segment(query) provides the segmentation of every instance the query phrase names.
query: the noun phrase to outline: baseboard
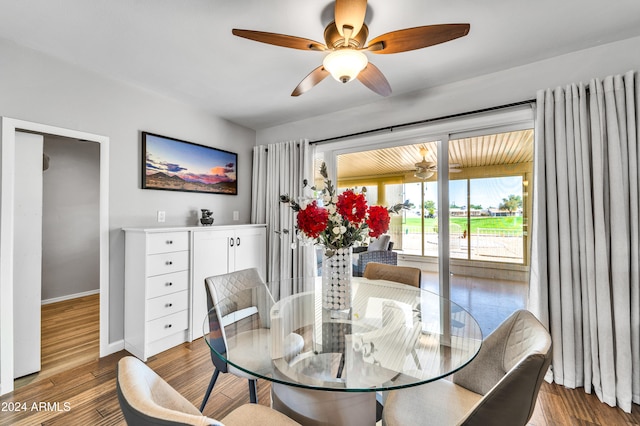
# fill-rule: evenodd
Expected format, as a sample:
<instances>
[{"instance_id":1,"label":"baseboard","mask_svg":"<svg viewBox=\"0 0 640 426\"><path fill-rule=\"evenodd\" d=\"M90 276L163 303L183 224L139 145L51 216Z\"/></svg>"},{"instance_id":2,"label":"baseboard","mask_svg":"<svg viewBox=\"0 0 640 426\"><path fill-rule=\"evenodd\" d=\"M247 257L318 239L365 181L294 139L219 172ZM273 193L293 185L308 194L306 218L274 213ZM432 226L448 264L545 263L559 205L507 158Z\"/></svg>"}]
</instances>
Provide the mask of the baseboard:
<instances>
[{"instance_id":1,"label":"baseboard","mask_svg":"<svg viewBox=\"0 0 640 426\"><path fill-rule=\"evenodd\" d=\"M100 292L99 288L94 290L87 291L85 292L77 293L49 299L42 300L41 303L43 305L69 300L81 297L88 296L101 293Z\"/></svg>"},{"instance_id":2,"label":"baseboard","mask_svg":"<svg viewBox=\"0 0 640 426\"><path fill-rule=\"evenodd\" d=\"M109 343L106 348L106 350L103 354L101 350L100 358L101 356L101 358L114 353L121 351L125 349L124 340L125 339L122 339L117 341Z\"/></svg>"}]
</instances>

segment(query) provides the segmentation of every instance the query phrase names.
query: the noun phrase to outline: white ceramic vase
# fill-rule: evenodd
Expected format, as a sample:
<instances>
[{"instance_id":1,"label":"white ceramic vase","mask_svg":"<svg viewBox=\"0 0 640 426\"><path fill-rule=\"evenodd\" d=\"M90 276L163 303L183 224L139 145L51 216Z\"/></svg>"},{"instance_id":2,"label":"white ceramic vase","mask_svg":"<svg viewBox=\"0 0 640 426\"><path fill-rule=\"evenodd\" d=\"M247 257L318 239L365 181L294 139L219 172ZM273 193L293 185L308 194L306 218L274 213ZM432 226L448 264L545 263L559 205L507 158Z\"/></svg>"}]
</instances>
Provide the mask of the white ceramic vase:
<instances>
[{"instance_id":1,"label":"white ceramic vase","mask_svg":"<svg viewBox=\"0 0 640 426\"><path fill-rule=\"evenodd\" d=\"M337 249L332 256L323 255L322 274L322 298L323 308L335 311L343 311L351 308L351 292L352 270L352 247Z\"/></svg>"}]
</instances>

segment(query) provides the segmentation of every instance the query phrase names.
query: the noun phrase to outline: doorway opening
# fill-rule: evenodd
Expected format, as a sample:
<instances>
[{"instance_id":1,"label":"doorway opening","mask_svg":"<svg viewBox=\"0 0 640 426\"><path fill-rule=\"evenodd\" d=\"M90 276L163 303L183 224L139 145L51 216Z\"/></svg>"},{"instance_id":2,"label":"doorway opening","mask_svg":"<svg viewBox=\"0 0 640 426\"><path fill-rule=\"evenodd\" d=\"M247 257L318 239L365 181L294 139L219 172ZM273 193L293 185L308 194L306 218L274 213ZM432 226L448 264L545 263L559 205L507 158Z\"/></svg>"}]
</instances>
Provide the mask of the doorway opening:
<instances>
[{"instance_id":1,"label":"doorway opening","mask_svg":"<svg viewBox=\"0 0 640 426\"><path fill-rule=\"evenodd\" d=\"M16 258L14 251L18 237L14 228L17 198L16 166L16 135L21 132L51 135L98 143L99 147L99 210L96 217L92 218L98 225L99 269L99 356L103 357L120 349L120 344L109 344L109 167L109 137L32 122L4 117L0 117L1 138L0 143L0 288L0 362L0 396L13 391L14 387L15 346L14 313L14 290L18 284L15 276ZM41 151L38 160L43 162Z\"/></svg>"},{"instance_id":2,"label":"doorway opening","mask_svg":"<svg viewBox=\"0 0 640 426\"><path fill-rule=\"evenodd\" d=\"M42 210L41 337L41 354L40 371L15 379L14 388L38 381L65 370L99 358L99 346L100 238L98 221L100 205L100 147L98 143L52 135L43 134Z\"/></svg>"}]
</instances>

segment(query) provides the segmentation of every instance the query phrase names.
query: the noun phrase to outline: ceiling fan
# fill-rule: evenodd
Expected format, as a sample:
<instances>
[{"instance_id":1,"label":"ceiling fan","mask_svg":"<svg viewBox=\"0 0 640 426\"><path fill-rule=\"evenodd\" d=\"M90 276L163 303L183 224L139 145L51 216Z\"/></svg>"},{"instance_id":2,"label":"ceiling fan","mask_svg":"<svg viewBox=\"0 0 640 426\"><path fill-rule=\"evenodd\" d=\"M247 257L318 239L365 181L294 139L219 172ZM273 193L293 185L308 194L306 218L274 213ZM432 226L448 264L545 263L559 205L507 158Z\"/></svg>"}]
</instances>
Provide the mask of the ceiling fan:
<instances>
[{"instance_id":1,"label":"ceiling fan","mask_svg":"<svg viewBox=\"0 0 640 426\"><path fill-rule=\"evenodd\" d=\"M426 161L426 156L428 152L427 148L423 147L424 148L420 148L420 154L422 157L422 161L415 163L415 170L414 177L424 180L431 178L437 171L437 162ZM458 173L462 171L460 164L449 164L449 173Z\"/></svg>"},{"instance_id":2,"label":"ceiling fan","mask_svg":"<svg viewBox=\"0 0 640 426\"><path fill-rule=\"evenodd\" d=\"M383 74L376 66L369 62L367 56L362 52L366 51L376 54L387 54L398 53L428 47L468 35L470 24L445 24L422 26L394 31L379 36L366 43L368 35L368 28L364 21L367 8L367 0L335 0L335 20L326 26L324 33L325 44L299 37L281 34L233 28L232 33L237 36L268 44L303 50L330 52L324 59L322 64L306 76L293 91L291 96L298 96L306 92L322 81L330 74L337 80L346 83L356 78L368 88L380 95L387 96L391 94L391 87Z\"/></svg>"}]
</instances>

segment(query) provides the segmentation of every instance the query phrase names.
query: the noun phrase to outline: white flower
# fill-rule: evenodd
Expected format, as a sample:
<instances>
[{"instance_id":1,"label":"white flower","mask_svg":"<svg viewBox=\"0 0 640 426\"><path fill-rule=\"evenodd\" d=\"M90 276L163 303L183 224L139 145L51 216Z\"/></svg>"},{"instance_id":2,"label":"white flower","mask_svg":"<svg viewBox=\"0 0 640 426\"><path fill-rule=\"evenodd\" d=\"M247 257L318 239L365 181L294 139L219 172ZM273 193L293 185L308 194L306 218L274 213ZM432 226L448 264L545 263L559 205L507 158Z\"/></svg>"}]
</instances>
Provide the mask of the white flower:
<instances>
[{"instance_id":1,"label":"white flower","mask_svg":"<svg viewBox=\"0 0 640 426\"><path fill-rule=\"evenodd\" d=\"M339 196L335 195L331 198L332 203L336 204L338 201L338 197Z\"/></svg>"},{"instance_id":2,"label":"white flower","mask_svg":"<svg viewBox=\"0 0 640 426\"><path fill-rule=\"evenodd\" d=\"M310 202L310 200L305 198L301 199L300 198L299 204L301 209L306 209Z\"/></svg>"},{"instance_id":3,"label":"white flower","mask_svg":"<svg viewBox=\"0 0 640 426\"><path fill-rule=\"evenodd\" d=\"M323 201L326 205L327 204L331 202L331 196L329 194L325 194L323 197Z\"/></svg>"},{"instance_id":4,"label":"white flower","mask_svg":"<svg viewBox=\"0 0 640 426\"><path fill-rule=\"evenodd\" d=\"M330 204L327 208L327 210L331 216L332 215L335 214L337 209L336 210L336 206L334 204Z\"/></svg>"},{"instance_id":5,"label":"white flower","mask_svg":"<svg viewBox=\"0 0 640 426\"><path fill-rule=\"evenodd\" d=\"M333 228L332 231L335 234L340 234L341 232L341 227L339 226L337 226Z\"/></svg>"},{"instance_id":6,"label":"white flower","mask_svg":"<svg viewBox=\"0 0 640 426\"><path fill-rule=\"evenodd\" d=\"M340 229L340 233L342 234L346 233L347 229L345 226L341 226Z\"/></svg>"}]
</instances>

